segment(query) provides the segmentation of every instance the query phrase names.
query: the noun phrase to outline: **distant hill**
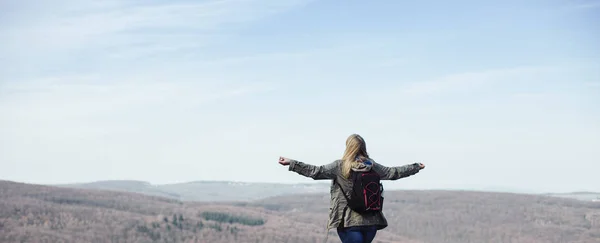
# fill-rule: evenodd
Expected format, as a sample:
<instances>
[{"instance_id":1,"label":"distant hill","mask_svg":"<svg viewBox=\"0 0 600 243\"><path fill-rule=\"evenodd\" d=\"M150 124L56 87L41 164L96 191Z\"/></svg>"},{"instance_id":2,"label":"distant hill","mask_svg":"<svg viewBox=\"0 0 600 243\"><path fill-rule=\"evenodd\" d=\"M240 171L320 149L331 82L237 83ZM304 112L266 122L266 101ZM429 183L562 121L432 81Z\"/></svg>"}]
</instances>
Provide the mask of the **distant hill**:
<instances>
[{"instance_id":1,"label":"distant hill","mask_svg":"<svg viewBox=\"0 0 600 243\"><path fill-rule=\"evenodd\" d=\"M184 202L170 198L125 192L34 185L0 180L0 242L205 242L222 243L236 242L293 243L324 242L326 234L325 227L329 205L327 193L314 193L278 196L249 202L234 201L226 202ZM481 242L600 243L600 203L596 203L541 195L462 191L387 191L384 212L391 226L378 233L375 243L392 242L425 243L456 243ZM339 242L334 230L330 230L328 242Z\"/></svg>"},{"instance_id":2,"label":"distant hill","mask_svg":"<svg viewBox=\"0 0 600 243\"><path fill-rule=\"evenodd\" d=\"M109 181L101 181L89 183L69 184L57 185L55 186L64 187L77 188L88 189L109 190L140 193L148 195L158 196L181 200L182 200L181 195L167 191L162 189L147 182L142 181L126 180L111 180Z\"/></svg>"},{"instance_id":3,"label":"distant hill","mask_svg":"<svg viewBox=\"0 0 600 243\"><path fill-rule=\"evenodd\" d=\"M326 183L286 184L280 183L252 183L221 181L199 181L183 183L156 185L141 181L113 180L115 181L101 181L88 183L55 185L62 187L106 190L130 192L140 193L148 195L161 196L184 201L244 201L261 199L274 196L287 195L321 192L328 192L330 184Z\"/></svg>"},{"instance_id":4,"label":"distant hill","mask_svg":"<svg viewBox=\"0 0 600 243\"><path fill-rule=\"evenodd\" d=\"M183 201L199 201L203 202L218 201L247 201L263 199L270 197L311 193L328 193L330 184L321 182L321 183L288 184L278 183L255 183L224 181L199 181L169 184L162 184L154 185L148 182L129 180L110 180L87 183L66 184L52 185L54 186L74 188L107 190L140 193L148 195L166 197ZM539 195L551 196L565 198L571 198L586 201L600 200L600 193L592 192L573 192L571 193L547 193ZM507 188L487 188L473 191L490 192L507 192L523 194L536 194L536 193Z\"/></svg>"},{"instance_id":5,"label":"distant hill","mask_svg":"<svg viewBox=\"0 0 600 243\"><path fill-rule=\"evenodd\" d=\"M569 198L586 201L600 201L600 193L596 192L573 192L569 193L548 193L544 195L552 196L556 197Z\"/></svg>"}]
</instances>

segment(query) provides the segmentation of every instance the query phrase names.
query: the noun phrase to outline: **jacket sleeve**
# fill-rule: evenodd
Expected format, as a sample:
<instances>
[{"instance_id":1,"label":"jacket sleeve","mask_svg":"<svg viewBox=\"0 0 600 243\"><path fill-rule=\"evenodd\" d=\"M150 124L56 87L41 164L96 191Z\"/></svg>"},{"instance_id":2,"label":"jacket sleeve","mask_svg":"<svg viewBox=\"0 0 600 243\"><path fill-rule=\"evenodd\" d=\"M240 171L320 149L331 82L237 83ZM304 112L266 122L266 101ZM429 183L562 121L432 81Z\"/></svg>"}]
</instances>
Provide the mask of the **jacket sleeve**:
<instances>
[{"instance_id":1,"label":"jacket sleeve","mask_svg":"<svg viewBox=\"0 0 600 243\"><path fill-rule=\"evenodd\" d=\"M312 165L298 161L292 159L289 166L289 171L293 171L301 175L317 180L333 179L336 178L336 170L338 169L338 165L337 161L324 165L318 166Z\"/></svg>"},{"instance_id":2,"label":"jacket sleeve","mask_svg":"<svg viewBox=\"0 0 600 243\"><path fill-rule=\"evenodd\" d=\"M376 172L380 174L382 180L397 180L403 178L408 177L417 173L420 171L420 167L418 163L409 164L401 166L393 167L387 167L377 163L373 162L373 168Z\"/></svg>"}]
</instances>

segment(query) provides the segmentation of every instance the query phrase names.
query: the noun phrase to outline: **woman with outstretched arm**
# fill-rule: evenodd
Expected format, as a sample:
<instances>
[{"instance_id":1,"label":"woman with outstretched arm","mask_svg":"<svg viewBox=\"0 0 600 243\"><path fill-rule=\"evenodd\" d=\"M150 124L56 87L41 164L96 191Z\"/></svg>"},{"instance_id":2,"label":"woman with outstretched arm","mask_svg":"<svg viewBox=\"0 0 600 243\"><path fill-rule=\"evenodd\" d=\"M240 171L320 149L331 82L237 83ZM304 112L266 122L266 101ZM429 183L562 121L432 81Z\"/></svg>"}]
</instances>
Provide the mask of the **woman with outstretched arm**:
<instances>
[{"instance_id":1,"label":"woman with outstretched arm","mask_svg":"<svg viewBox=\"0 0 600 243\"><path fill-rule=\"evenodd\" d=\"M426 166L420 163L409 164L396 167L387 167L377 163L368 155L364 139L359 134L353 134L346 139L346 149L342 158L329 164L318 166L312 165L284 157L279 157L279 164L289 167L289 171L293 171L301 175L318 180L332 180L329 219L327 230L335 228L342 243L372 243L377 231L387 227L387 221L382 212L383 200L381 193L383 189L379 180L396 180L416 174Z\"/></svg>"}]
</instances>

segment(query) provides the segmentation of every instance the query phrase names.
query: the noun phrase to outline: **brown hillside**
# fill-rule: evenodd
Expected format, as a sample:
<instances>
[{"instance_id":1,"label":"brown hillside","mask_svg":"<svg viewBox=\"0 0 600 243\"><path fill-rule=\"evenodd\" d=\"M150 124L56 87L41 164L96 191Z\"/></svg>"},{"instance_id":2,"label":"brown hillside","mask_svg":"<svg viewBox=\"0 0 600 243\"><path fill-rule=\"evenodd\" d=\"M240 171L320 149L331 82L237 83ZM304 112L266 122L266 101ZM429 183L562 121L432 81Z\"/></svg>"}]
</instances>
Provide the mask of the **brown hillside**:
<instances>
[{"instance_id":1,"label":"brown hillside","mask_svg":"<svg viewBox=\"0 0 600 243\"><path fill-rule=\"evenodd\" d=\"M589 202L545 196L504 193L458 191L388 191L385 196L384 211L389 223L389 227L380 232L388 232L425 242L438 243L525 242L564 243L600 243L600 203ZM313 194L272 198L249 204L278 211L286 217L295 219L300 222L311 222L316 221L325 223L327 213L328 195Z\"/></svg>"},{"instance_id":2,"label":"brown hillside","mask_svg":"<svg viewBox=\"0 0 600 243\"><path fill-rule=\"evenodd\" d=\"M52 187L0 181L0 242L231 242L292 242L324 242L328 203L328 194L311 194L271 198L251 203L219 203L181 202L169 199L133 193ZM560 242L595 243L600 242L600 204L560 198L500 193L444 191L387 191L384 211L391 226L379 233L375 242L410 242L414 243L475 242ZM332 229L328 242L340 242Z\"/></svg>"},{"instance_id":3,"label":"brown hillside","mask_svg":"<svg viewBox=\"0 0 600 243\"><path fill-rule=\"evenodd\" d=\"M229 205L221 203L184 203L169 199L133 193L80 189L64 188L0 181L0 242L148 242L197 242L216 243L245 242L249 243L262 242L282 242L293 243L324 242L326 235L323 223L299 222L293 218L289 218L279 212L267 210L263 208ZM379 239L383 242L408 242L419 243L419 241L407 241L405 238L383 233ZM328 242L336 242L336 235L331 231Z\"/></svg>"}]
</instances>

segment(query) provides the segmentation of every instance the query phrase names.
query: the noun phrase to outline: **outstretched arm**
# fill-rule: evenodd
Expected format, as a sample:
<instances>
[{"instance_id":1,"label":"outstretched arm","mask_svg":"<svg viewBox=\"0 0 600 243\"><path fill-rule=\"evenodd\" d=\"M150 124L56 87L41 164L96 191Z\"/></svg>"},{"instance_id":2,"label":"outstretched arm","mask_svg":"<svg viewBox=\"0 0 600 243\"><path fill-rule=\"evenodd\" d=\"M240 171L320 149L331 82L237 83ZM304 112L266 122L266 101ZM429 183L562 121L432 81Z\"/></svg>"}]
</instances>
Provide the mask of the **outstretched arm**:
<instances>
[{"instance_id":1,"label":"outstretched arm","mask_svg":"<svg viewBox=\"0 0 600 243\"><path fill-rule=\"evenodd\" d=\"M281 157L279 163L283 165L289 165L289 171L293 171L303 176L311 178L315 180L333 179L337 176L335 172L338 166L338 162L334 162L324 165L318 166L312 165L295 160Z\"/></svg>"},{"instance_id":2,"label":"outstretched arm","mask_svg":"<svg viewBox=\"0 0 600 243\"><path fill-rule=\"evenodd\" d=\"M377 173L381 175L381 180L397 180L403 178L408 177L417 173L424 168L424 165L417 163L409 164L401 166L393 167L387 167L377 163L373 162L373 168Z\"/></svg>"}]
</instances>

